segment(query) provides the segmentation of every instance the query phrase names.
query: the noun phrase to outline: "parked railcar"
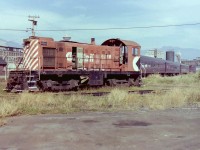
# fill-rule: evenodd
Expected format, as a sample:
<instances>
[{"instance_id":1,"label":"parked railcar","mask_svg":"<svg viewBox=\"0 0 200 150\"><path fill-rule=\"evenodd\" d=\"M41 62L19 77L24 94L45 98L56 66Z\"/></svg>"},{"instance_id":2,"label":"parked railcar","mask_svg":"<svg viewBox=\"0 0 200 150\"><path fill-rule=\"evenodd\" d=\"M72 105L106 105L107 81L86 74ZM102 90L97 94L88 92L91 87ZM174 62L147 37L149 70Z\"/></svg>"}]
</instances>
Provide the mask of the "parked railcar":
<instances>
[{"instance_id":1,"label":"parked railcar","mask_svg":"<svg viewBox=\"0 0 200 150\"><path fill-rule=\"evenodd\" d=\"M170 61L162 60L164 61L166 65L165 64L165 69L166 71L164 75L172 76L175 75L181 74L181 64L179 63L174 62Z\"/></svg>"},{"instance_id":2,"label":"parked railcar","mask_svg":"<svg viewBox=\"0 0 200 150\"><path fill-rule=\"evenodd\" d=\"M190 65L189 68L189 72L194 73L196 73L196 65Z\"/></svg>"},{"instance_id":3,"label":"parked railcar","mask_svg":"<svg viewBox=\"0 0 200 150\"><path fill-rule=\"evenodd\" d=\"M58 41L54 41L52 38L38 37L33 36L29 38L24 40L24 57L22 63L25 68L21 70L11 71L8 79L7 86L7 91L16 90L27 90L32 91L36 90L45 91L64 91L73 89L77 89L83 86L100 86L107 85L114 86L118 84L136 85L140 85L141 74L140 73L140 50L141 46L137 43L133 41L129 41L117 39L109 39L102 43L102 45L95 45L95 41L93 38L91 44L77 42L66 40Z\"/></svg>"},{"instance_id":4,"label":"parked railcar","mask_svg":"<svg viewBox=\"0 0 200 150\"><path fill-rule=\"evenodd\" d=\"M190 66L185 64L180 64L180 73L182 74L186 74L190 73Z\"/></svg>"},{"instance_id":5,"label":"parked railcar","mask_svg":"<svg viewBox=\"0 0 200 150\"><path fill-rule=\"evenodd\" d=\"M181 64L176 62L168 61L159 58L155 58L146 56L141 56L141 68L142 76L147 76L151 74L158 74L170 76L175 75L181 74L185 74L189 73L189 66L187 65Z\"/></svg>"},{"instance_id":6,"label":"parked railcar","mask_svg":"<svg viewBox=\"0 0 200 150\"><path fill-rule=\"evenodd\" d=\"M161 74L165 74L166 70L165 69L165 65L166 65L164 61L161 59L156 59L152 57L145 56L141 56L140 60L141 64L141 68L142 76L147 76L151 74L157 74L155 73Z\"/></svg>"}]
</instances>

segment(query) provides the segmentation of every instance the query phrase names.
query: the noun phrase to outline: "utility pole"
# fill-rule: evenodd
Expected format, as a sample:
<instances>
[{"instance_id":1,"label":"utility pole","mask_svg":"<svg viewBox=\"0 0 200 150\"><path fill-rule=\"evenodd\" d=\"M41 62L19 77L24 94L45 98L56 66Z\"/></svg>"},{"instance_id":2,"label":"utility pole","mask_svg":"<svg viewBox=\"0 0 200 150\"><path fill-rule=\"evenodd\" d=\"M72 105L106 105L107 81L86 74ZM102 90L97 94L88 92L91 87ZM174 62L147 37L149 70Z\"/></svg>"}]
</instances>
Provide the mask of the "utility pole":
<instances>
[{"instance_id":1,"label":"utility pole","mask_svg":"<svg viewBox=\"0 0 200 150\"><path fill-rule=\"evenodd\" d=\"M28 17L30 22L31 20L32 24L32 28L30 28L32 32L32 36L35 36L35 26L37 26L37 21L34 19L41 18L38 16L31 16L29 15Z\"/></svg>"}]
</instances>

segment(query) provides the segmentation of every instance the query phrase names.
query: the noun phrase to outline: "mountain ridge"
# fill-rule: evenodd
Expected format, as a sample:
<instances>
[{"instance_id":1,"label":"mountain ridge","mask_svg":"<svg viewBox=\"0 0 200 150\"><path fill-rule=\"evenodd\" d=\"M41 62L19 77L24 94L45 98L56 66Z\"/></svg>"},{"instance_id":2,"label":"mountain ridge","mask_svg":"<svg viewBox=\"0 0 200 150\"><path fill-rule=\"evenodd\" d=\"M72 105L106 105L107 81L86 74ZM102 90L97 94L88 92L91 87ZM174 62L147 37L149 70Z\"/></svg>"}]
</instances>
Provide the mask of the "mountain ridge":
<instances>
[{"instance_id":1,"label":"mountain ridge","mask_svg":"<svg viewBox=\"0 0 200 150\"><path fill-rule=\"evenodd\" d=\"M21 46L19 43L11 41L7 41L3 39L0 39L0 46L11 47L22 48L22 44Z\"/></svg>"},{"instance_id":2,"label":"mountain ridge","mask_svg":"<svg viewBox=\"0 0 200 150\"><path fill-rule=\"evenodd\" d=\"M196 48L183 48L175 46L164 46L160 48L161 50L168 51L172 50L176 52L174 53L179 53L181 54L181 58L183 59L192 60L198 58L196 57L200 57L200 49Z\"/></svg>"}]
</instances>

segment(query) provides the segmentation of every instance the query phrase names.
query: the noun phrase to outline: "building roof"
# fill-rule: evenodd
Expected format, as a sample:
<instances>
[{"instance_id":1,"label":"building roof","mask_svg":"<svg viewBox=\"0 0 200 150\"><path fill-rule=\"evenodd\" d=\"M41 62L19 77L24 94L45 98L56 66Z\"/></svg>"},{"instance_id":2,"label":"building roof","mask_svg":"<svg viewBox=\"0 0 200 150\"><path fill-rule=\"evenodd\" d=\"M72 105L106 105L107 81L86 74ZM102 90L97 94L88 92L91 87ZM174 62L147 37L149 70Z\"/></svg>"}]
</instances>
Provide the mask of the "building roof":
<instances>
[{"instance_id":1,"label":"building roof","mask_svg":"<svg viewBox=\"0 0 200 150\"><path fill-rule=\"evenodd\" d=\"M7 64L5 61L5 59L4 61L2 57L0 57L0 65L6 66Z\"/></svg>"}]
</instances>

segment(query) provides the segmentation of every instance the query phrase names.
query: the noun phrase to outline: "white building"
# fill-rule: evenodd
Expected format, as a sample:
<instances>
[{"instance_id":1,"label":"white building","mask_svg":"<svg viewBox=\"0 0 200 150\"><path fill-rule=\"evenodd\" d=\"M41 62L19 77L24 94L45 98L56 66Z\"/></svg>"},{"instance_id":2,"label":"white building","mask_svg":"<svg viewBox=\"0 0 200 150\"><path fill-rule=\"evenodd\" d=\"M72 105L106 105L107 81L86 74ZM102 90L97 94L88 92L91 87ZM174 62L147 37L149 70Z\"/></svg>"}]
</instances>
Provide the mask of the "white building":
<instances>
[{"instance_id":1,"label":"white building","mask_svg":"<svg viewBox=\"0 0 200 150\"><path fill-rule=\"evenodd\" d=\"M2 59L6 61L7 65L7 69L8 71L11 70L15 70L19 63L23 57L23 49L21 48L10 47L6 46L1 46L0 44L0 57L4 58Z\"/></svg>"},{"instance_id":2,"label":"white building","mask_svg":"<svg viewBox=\"0 0 200 150\"><path fill-rule=\"evenodd\" d=\"M165 52L161 50L155 49L151 50L147 50L145 53L145 56L147 56L156 58L160 58L165 60L166 56Z\"/></svg>"}]
</instances>

